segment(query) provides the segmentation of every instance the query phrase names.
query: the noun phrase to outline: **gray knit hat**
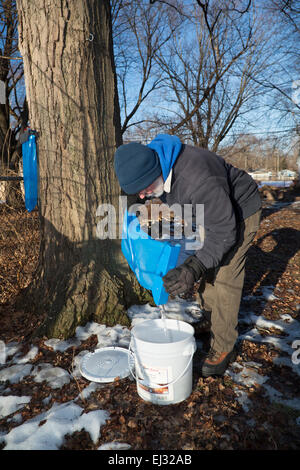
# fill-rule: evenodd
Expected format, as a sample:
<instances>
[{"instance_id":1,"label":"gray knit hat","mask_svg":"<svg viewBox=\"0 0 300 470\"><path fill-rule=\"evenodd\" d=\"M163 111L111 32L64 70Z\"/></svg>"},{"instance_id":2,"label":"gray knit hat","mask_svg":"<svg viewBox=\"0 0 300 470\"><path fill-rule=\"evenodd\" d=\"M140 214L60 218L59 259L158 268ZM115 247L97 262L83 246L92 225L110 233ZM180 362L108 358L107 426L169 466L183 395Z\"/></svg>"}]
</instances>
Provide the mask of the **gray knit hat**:
<instances>
[{"instance_id":1,"label":"gray knit hat","mask_svg":"<svg viewBox=\"0 0 300 470\"><path fill-rule=\"evenodd\" d=\"M162 170L157 152L142 144L133 142L134 143L125 144L120 146L115 153L114 160L115 171L122 189L128 194L135 194L146 188L154 182L159 177L162 172Z\"/></svg>"}]
</instances>

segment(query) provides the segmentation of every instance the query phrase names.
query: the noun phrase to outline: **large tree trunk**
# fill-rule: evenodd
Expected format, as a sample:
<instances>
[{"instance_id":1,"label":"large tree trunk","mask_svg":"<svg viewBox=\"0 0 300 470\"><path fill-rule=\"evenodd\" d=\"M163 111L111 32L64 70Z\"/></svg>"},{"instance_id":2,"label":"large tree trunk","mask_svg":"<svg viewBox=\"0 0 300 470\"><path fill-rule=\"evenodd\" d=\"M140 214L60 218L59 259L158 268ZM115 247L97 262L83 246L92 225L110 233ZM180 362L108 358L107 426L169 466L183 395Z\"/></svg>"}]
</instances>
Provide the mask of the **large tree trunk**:
<instances>
[{"instance_id":1,"label":"large tree trunk","mask_svg":"<svg viewBox=\"0 0 300 470\"><path fill-rule=\"evenodd\" d=\"M113 157L115 149L121 142L119 110L111 34L110 0L76 0L75 4L66 0L55 0L46 3L42 0L18 0L20 50L23 57L27 97L29 106L31 127L38 132L39 171L41 228L42 236L39 269L29 291L35 303L48 315L39 333L57 337L67 337L73 334L77 326L91 320L111 325L118 323L129 324L125 311L130 302L138 302L147 293L141 290L131 273L120 249L120 240L99 240L96 235L97 218L96 211L99 204L108 202L118 208L119 188L114 172Z\"/></svg>"}]
</instances>

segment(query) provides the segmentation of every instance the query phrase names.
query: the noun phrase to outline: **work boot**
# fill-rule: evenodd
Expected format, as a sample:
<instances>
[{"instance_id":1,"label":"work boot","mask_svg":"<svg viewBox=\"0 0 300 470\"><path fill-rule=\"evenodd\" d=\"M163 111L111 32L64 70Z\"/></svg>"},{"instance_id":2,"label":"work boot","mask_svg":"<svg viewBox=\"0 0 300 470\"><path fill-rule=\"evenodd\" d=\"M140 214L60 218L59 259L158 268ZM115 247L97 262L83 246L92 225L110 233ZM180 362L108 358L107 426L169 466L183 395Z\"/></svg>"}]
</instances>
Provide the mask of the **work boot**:
<instances>
[{"instance_id":1,"label":"work boot","mask_svg":"<svg viewBox=\"0 0 300 470\"><path fill-rule=\"evenodd\" d=\"M230 363L234 361L237 355L235 349L229 352L222 352L220 353L211 348L206 357L202 365L202 376L207 377L216 375L218 376L222 376L228 367Z\"/></svg>"}]
</instances>

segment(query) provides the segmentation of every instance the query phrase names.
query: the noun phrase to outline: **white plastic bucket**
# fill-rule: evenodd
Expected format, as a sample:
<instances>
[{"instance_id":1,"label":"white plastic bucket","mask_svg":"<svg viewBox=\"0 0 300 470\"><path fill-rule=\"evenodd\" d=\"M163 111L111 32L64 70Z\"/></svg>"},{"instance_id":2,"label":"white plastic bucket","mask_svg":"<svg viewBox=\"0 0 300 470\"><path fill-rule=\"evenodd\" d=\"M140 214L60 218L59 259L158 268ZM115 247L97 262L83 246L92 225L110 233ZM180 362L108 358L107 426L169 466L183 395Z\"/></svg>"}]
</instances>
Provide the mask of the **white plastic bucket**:
<instances>
[{"instance_id":1,"label":"white plastic bucket","mask_svg":"<svg viewBox=\"0 0 300 470\"><path fill-rule=\"evenodd\" d=\"M132 338L129 347L134 356L135 370L135 375L137 386L137 391L140 397L146 401L156 404L165 405L178 403L186 399L192 393L192 361L196 346L194 335L194 328L189 324L182 321L171 319L144 320L131 330Z\"/></svg>"}]
</instances>

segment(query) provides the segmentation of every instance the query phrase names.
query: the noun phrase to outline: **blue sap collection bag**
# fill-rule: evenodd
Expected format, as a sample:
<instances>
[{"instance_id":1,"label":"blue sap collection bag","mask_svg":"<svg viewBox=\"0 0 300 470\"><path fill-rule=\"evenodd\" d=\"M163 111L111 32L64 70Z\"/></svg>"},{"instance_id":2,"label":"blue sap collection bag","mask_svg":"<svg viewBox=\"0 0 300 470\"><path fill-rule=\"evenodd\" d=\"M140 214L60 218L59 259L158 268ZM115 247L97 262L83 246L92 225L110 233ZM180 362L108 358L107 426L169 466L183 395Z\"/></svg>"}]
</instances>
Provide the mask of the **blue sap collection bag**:
<instances>
[{"instance_id":1,"label":"blue sap collection bag","mask_svg":"<svg viewBox=\"0 0 300 470\"><path fill-rule=\"evenodd\" d=\"M30 212L34 209L37 204L38 191L37 160L36 139L35 135L31 132L27 141L22 144L23 171L24 183L25 199L25 203L26 209Z\"/></svg>"},{"instance_id":2,"label":"blue sap collection bag","mask_svg":"<svg viewBox=\"0 0 300 470\"><path fill-rule=\"evenodd\" d=\"M168 271L176 266L181 246L178 244L172 245L166 241L162 241L154 240L143 231L140 226L139 221L136 215L130 214L126 211L124 217L123 229L121 247L124 255L130 267L135 274L142 287L152 291L153 298L156 305L161 305L167 303L168 299L168 295L164 288L162 278Z\"/></svg>"}]
</instances>

